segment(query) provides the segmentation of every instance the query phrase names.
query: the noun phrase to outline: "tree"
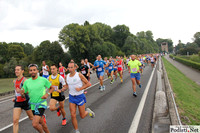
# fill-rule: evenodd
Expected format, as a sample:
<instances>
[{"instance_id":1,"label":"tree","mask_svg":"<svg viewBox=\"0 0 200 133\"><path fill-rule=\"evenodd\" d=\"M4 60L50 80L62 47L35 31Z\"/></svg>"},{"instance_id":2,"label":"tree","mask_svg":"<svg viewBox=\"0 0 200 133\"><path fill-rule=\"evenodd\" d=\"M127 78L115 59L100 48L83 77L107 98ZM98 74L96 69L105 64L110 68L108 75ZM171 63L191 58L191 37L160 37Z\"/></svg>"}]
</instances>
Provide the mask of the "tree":
<instances>
[{"instance_id":1,"label":"tree","mask_svg":"<svg viewBox=\"0 0 200 133\"><path fill-rule=\"evenodd\" d=\"M124 44L126 39L130 34L129 27L125 25L118 25L113 28L113 33L112 37L113 43L117 45L119 48L123 47Z\"/></svg>"},{"instance_id":2,"label":"tree","mask_svg":"<svg viewBox=\"0 0 200 133\"><path fill-rule=\"evenodd\" d=\"M10 77L14 77L15 67L17 64L17 60L13 57L12 57L9 62L8 62L5 64L3 69L6 75L6 76L12 78Z\"/></svg>"},{"instance_id":3,"label":"tree","mask_svg":"<svg viewBox=\"0 0 200 133\"><path fill-rule=\"evenodd\" d=\"M19 60L25 57L25 55L22 47L18 45L15 45L11 44L10 46L9 44L8 51L9 55L9 59L13 57L17 59L15 60Z\"/></svg>"},{"instance_id":4,"label":"tree","mask_svg":"<svg viewBox=\"0 0 200 133\"><path fill-rule=\"evenodd\" d=\"M8 62L8 54L9 56L8 49L8 44L4 42L1 43L0 41L0 63L4 64L7 60Z\"/></svg>"},{"instance_id":5,"label":"tree","mask_svg":"<svg viewBox=\"0 0 200 133\"><path fill-rule=\"evenodd\" d=\"M194 41L200 48L200 32L196 32L194 35Z\"/></svg>"},{"instance_id":6,"label":"tree","mask_svg":"<svg viewBox=\"0 0 200 133\"><path fill-rule=\"evenodd\" d=\"M56 41L51 43L49 40L48 40L41 42L41 44L35 48L34 52L33 53L33 59L36 63L40 64L43 60L47 61L48 60L52 62L52 63L56 63L57 64L62 60L64 52L60 44Z\"/></svg>"},{"instance_id":7,"label":"tree","mask_svg":"<svg viewBox=\"0 0 200 133\"><path fill-rule=\"evenodd\" d=\"M27 42L24 46L24 52L27 56L32 54L34 49L33 45L28 43Z\"/></svg>"}]
</instances>

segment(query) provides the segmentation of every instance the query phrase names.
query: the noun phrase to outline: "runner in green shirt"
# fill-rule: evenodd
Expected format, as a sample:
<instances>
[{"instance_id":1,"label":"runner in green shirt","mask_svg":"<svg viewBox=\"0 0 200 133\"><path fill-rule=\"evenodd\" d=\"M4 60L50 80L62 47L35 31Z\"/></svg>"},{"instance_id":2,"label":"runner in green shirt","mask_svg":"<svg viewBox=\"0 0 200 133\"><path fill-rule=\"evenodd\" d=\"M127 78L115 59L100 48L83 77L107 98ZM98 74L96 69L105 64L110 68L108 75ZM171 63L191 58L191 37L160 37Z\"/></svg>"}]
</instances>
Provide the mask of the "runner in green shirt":
<instances>
[{"instance_id":1,"label":"runner in green shirt","mask_svg":"<svg viewBox=\"0 0 200 133\"><path fill-rule=\"evenodd\" d=\"M133 96L137 97L136 90L136 83L138 84L141 89L140 78L140 72L139 67L142 65L140 61L137 60L135 55L131 55L131 59L128 63L128 69L131 77L133 92Z\"/></svg>"},{"instance_id":2,"label":"runner in green shirt","mask_svg":"<svg viewBox=\"0 0 200 133\"><path fill-rule=\"evenodd\" d=\"M44 133L49 133L49 131L45 122L44 122L42 117L46 108L47 108L47 102L46 100L49 95L53 92L54 88L52 87L50 82L46 79L37 75L38 71L38 66L35 64L30 64L28 68L29 68L29 73L31 76L32 77L25 81L21 92L23 96L25 94L23 93L28 93L29 97L30 97L31 109L33 113L34 117L32 123L33 127L40 133L46 132ZM49 92L47 94L46 92L46 88L49 88Z\"/></svg>"}]
</instances>

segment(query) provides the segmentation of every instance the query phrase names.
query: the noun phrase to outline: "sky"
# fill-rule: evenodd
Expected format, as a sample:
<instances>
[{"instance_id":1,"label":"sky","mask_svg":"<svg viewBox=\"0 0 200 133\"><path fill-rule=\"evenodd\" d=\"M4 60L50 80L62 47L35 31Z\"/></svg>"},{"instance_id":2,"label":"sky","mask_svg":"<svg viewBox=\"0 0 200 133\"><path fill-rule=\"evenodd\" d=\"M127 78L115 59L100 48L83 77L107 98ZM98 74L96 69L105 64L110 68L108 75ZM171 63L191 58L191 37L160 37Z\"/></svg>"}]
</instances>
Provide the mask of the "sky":
<instances>
[{"instance_id":1,"label":"sky","mask_svg":"<svg viewBox=\"0 0 200 133\"><path fill-rule=\"evenodd\" d=\"M154 39L161 38L172 39L175 46L180 39L183 43L192 42L193 35L197 32L200 32L200 19L199 10L200 0L0 0L0 42L17 42L30 43L35 46L39 45L42 41L47 40L54 41L58 40L58 34L64 26L73 23L77 23L81 25L87 20L91 24L98 22L104 23L112 27L123 24L129 27L131 33L136 34L137 32L151 30L153 33Z\"/></svg>"}]
</instances>

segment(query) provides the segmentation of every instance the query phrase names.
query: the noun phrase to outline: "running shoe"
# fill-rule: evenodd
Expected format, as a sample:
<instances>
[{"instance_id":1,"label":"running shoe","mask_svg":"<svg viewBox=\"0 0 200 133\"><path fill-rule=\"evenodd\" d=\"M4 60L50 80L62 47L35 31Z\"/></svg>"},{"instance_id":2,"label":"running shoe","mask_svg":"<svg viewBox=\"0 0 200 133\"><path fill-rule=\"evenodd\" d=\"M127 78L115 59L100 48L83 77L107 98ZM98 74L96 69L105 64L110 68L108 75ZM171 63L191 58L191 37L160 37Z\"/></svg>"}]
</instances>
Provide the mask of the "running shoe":
<instances>
[{"instance_id":1,"label":"running shoe","mask_svg":"<svg viewBox=\"0 0 200 133\"><path fill-rule=\"evenodd\" d=\"M101 86L99 86L99 89L101 89Z\"/></svg>"},{"instance_id":2,"label":"running shoe","mask_svg":"<svg viewBox=\"0 0 200 133\"><path fill-rule=\"evenodd\" d=\"M58 107L57 112L57 116L59 117L61 115L61 111Z\"/></svg>"},{"instance_id":3,"label":"running shoe","mask_svg":"<svg viewBox=\"0 0 200 133\"><path fill-rule=\"evenodd\" d=\"M93 118L95 117L95 113L91 110L92 109L86 108L86 111L88 111L90 117Z\"/></svg>"},{"instance_id":4,"label":"running shoe","mask_svg":"<svg viewBox=\"0 0 200 133\"><path fill-rule=\"evenodd\" d=\"M142 87L140 83L139 86L140 89Z\"/></svg>"},{"instance_id":5,"label":"running shoe","mask_svg":"<svg viewBox=\"0 0 200 133\"><path fill-rule=\"evenodd\" d=\"M113 84L114 80L111 80L110 84Z\"/></svg>"},{"instance_id":6,"label":"running shoe","mask_svg":"<svg viewBox=\"0 0 200 133\"><path fill-rule=\"evenodd\" d=\"M44 113L42 117L44 122L46 125L46 115Z\"/></svg>"},{"instance_id":7,"label":"running shoe","mask_svg":"<svg viewBox=\"0 0 200 133\"><path fill-rule=\"evenodd\" d=\"M92 85L91 82L89 82L90 86Z\"/></svg>"},{"instance_id":8,"label":"running shoe","mask_svg":"<svg viewBox=\"0 0 200 133\"><path fill-rule=\"evenodd\" d=\"M121 83L123 83L123 79L121 79Z\"/></svg>"},{"instance_id":9,"label":"running shoe","mask_svg":"<svg viewBox=\"0 0 200 133\"><path fill-rule=\"evenodd\" d=\"M79 130L75 130L75 133L80 133L80 131Z\"/></svg>"},{"instance_id":10,"label":"running shoe","mask_svg":"<svg viewBox=\"0 0 200 133\"><path fill-rule=\"evenodd\" d=\"M137 97L136 91L135 93L134 91L133 96Z\"/></svg>"},{"instance_id":11,"label":"running shoe","mask_svg":"<svg viewBox=\"0 0 200 133\"><path fill-rule=\"evenodd\" d=\"M105 91L105 86L103 84L103 91Z\"/></svg>"},{"instance_id":12,"label":"running shoe","mask_svg":"<svg viewBox=\"0 0 200 133\"><path fill-rule=\"evenodd\" d=\"M111 77L112 76L108 76L109 80Z\"/></svg>"},{"instance_id":13,"label":"running shoe","mask_svg":"<svg viewBox=\"0 0 200 133\"><path fill-rule=\"evenodd\" d=\"M101 86L100 90L102 93L103 89L103 86Z\"/></svg>"},{"instance_id":14,"label":"running shoe","mask_svg":"<svg viewBox=\"0 0 200 133\"><path fill-rule=\"evenodd\" d=\"M85 89L84 94L87 94L87 91Z\"/></svg>"},{"instance_id":15,"label":"running shoe","mask_svg":"<svg viewBox=\"0 0 200 133\"><path fill-rule=\"evenodd\" d=\"M63 117L62 122L62 126L65 126L67 122L65 117L64 119Z\"/></svg>"}]
</instances>

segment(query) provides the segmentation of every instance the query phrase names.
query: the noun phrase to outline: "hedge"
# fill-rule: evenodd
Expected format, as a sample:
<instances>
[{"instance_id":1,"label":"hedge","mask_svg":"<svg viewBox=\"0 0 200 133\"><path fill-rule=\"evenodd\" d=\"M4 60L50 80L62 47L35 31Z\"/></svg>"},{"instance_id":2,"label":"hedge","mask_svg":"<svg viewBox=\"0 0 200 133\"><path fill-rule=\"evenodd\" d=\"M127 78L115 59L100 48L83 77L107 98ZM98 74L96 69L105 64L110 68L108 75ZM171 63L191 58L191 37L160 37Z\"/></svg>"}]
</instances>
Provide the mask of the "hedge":
<instances>
[{"instance_id":1,"label":"hedge","mask_svg":"<svg viewBox=\"0 0 200 133\"><path fill-rule=\"evenodd\" d=\"M191 67L196 69L199 70L200 70L200 63L195 62L190 60L184 59L183 58L172 55L168 55L171 56L169 57L173 59L173 56L175 60L184 64Z\"/></svg>"}]
</instances>

